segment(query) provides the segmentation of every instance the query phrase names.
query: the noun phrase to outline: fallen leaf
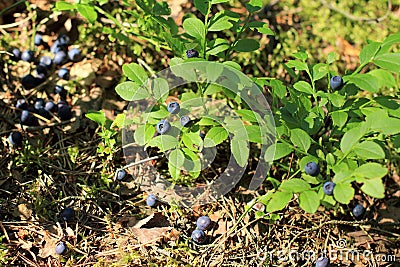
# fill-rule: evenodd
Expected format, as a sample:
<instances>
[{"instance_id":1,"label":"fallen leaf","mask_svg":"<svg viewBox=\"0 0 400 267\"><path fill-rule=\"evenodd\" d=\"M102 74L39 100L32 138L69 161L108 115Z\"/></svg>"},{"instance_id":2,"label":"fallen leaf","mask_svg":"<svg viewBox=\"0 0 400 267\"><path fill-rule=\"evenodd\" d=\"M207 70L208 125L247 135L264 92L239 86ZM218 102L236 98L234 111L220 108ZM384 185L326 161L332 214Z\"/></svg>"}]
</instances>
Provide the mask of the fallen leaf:
<instances>
[{"instance_id":1,"label":"fallen leaf","mask_svg":"<svg viewBox=\"0 0 400 267\"><path fill-rule=\"evenodd\" d=\"M161 240L167 235L168 231L172 230L172 227L157 227L153 228L139 228L141 229L135 228L131 228L131 229L133 233L141 244L147 244L145 245L153 244Z\"/></svg>"},{"instance_id":2,"label":"fallen leaf","mask_svg":"<svg viewBox=\"0 0 400 267\"><path fill-rule=\"evenodd\" d=\"M135 228L154 228L159 227L157 228L164 227L169 227L170 225L167 218L160 212L157 212L141 220L132 227Z\"/></svg>"}]
</instances>

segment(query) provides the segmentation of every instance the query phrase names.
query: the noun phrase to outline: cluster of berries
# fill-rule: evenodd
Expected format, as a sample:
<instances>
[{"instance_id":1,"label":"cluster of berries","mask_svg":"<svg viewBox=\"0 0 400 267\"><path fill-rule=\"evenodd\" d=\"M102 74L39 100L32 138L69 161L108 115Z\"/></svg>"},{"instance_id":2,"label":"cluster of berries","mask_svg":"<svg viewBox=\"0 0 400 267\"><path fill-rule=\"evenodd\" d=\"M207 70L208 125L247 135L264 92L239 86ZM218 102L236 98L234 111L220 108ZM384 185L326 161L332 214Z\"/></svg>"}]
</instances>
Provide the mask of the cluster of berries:
<instances>
[{"instance_id":1,"label":"cluster of berries","mask_svg":"<svg viewBox=\"0 0 400 267\"><path fill-rule=\"evenodd\" d=\"M191 236L192 240L199 244L203 244L206 240L206 235L204 231L210 228L211 224L211 219L207 216L202 216L197 219L196 224L197 228L192 232Z\"/></svg>"},{"instance_id":2,"label":"cluster of berries","mask_svg":"<svg viewBox=\"0 0 400 267\"><path fill-rule=\"evenodd\" d=\"M164 134L168 132L171 127L171 126L168 120L166 119L164 119L157 123L156 128L157 132L160 134ZM170 114L176 115L179 114L180 110L180 106L178 102L170 102L167 108ZM191 121L190 117L186 115L184 115L180 117L180 122L181 126L186 127L190 125Z\"/></svg>"},{"instance_id":3,"label":"cluster of berries","mask_svg":"<svg viewBox=\"0 0 400 267\"><path fill-rule=\"evenodd\" d=\"M319 166L314 162L309 162L305 165L305 169L304 169L307 174L315 177L319 175L320 171ZM328 181L324 183L323 188L324 194L329 195L333 195L336 184L332 181ZM356 204L358 205L355 205L352 211L353 214L355 218L359 219L360 218L364 215L365 211L365 207L361 204Z\"/></svg>"}]
</instances>

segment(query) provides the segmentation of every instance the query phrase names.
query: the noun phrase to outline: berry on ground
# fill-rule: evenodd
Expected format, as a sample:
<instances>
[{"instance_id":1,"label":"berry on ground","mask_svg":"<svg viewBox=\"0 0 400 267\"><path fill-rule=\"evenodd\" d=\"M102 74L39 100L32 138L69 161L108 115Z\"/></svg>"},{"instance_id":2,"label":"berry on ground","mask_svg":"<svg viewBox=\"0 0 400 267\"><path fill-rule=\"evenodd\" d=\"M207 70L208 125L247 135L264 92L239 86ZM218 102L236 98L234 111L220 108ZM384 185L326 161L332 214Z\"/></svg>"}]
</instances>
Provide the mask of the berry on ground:
<instances>
[{"instance_id":1,"label":"berry on ground","mask_svg":"<svg viewBox=\"0 0 400 267\"><path fill-rule=\"evenodd\" d=\"M66 249L65 243L64 242L60 242L60 244L59 242L55 248L55 252L60 255L64 253Z\"/></svg>"},{"instance_id":2,"label":"berry on ground","mask_svg":"<svg viewBox=\"0 0 400 267\"><path fill-rule=\"evenodd\" d=\"M196 224L198 229L203 230L204 230L208 229L211 224L211 219L207 216L202 216L198 218Z\"/></svg>"},{"instance_id":3,"label":"berry on ground","mask_svg":"<svg viewBox=\"0 0 400 267\"><path fill-rule=\"evenodd\" d=\"M157 201L157 197L154 195L153 194L149 194L146 200L146 204L151 207L153 207L156 203Z\"/></svg>"},{"instance_id":4,"label":"berry on ground","mask_svg":"<svg viewBox=\"0 0 400 267\"><path fill-rule=\"evenodd\" d=\"M199 244L201 244L205 242L206 238L204 231L199 229L197 229L193 231L191 235L192 240Z\"/></svg>"},{"instance_id":5,"label":"berry on ground","mask_svg":"<svg viewBox=\"0 0 400 267\"><path fill-rule=\"evenodd\" d=\"M72 221L74 219L75 213L74 209L69 207L67 208L65 208L61 213L61 218L65 221Z\"/></svg>"}]
</instances>

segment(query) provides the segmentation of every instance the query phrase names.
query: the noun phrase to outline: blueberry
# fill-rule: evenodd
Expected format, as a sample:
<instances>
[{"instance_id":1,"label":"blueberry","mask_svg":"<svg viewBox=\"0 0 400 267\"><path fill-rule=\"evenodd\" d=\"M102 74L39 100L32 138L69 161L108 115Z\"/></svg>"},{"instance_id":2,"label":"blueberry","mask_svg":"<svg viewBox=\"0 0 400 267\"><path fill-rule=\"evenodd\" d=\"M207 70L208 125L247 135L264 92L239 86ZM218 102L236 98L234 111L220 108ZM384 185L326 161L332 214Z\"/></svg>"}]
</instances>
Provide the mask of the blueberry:
<instances>
[{"instance_id":1,"label":"blueberry","mask_svg":"<svg viewBox=\"0 0 400 267\"><path fill-rule=\"evenodd\" d=\"M65 49L63 45L62 46L58 40L56 40L52 45L50 48L50 51L54 54L55 54L60 51L64 51Z\"/></svg>"},{"instance_id":2,"label":"blueberry","mask_svg":"<svg viewBox=\"0 0 400 267\"><path fill-rule=\"evenodd\" d=\"M41 45L43 41L42 35L38 34L36 34L34 38L34 44L37 46Z\"/></svg>"},{"instance_id":3,"label":"blueberry","mask_svg":"<svg viewBox=\"0 0 400 267\"><path fill-rule=\"evenodd\" d=\"M21 133L19 132L11 132L9 136L9 140L11 144L11 145L16 146L21 146L22 144L22 138L23 138Z\"/></svg>"},{"instance_id":4,"label":"blueberry","mask_svg":"<svg viewBox=\"0 0 400 267\"><path fill-rule=\"evenodd\" d=\"M79 61L80 57L81 57L81 53L79 49L77 48L72 48L72 49L68 51L68 55L69 59L73 62L75 62Z\"/></svg>"},{"instance_id":5,"label":"blueberry","mask_svg":"<svg viewBox=\"0 0 400 267\"><path fill-rule=\"evenodd\" d=\"M186 115L185 115L181 117L180 120L180 124L184 127L189 125L191 121L190 117Z\"/></svg>"},{"instance_id":6,"label":"blueberry","mask_svg":"<svg viewBox=\"0 0 400 267\"><path fill-rule=\"evenodd\" d=\"M44 108L45 103L44 99L40 98L38 98L35 100L34 107L37 111L38 110L42 108Z\"/></svg>"},{"instance_id":7,"label":"blueberry","mask_svg":"<svg viewBox=\"0 0 400 267\"><path fill-rule=\"evenodd\" d=\"M180 106L179 103L175 102L171 102L169 103L167 108L170 113L173 114L178 114L180 110Z\"/></svg>"},{"instance_id":8,"label":"blueberry","mask_svg":"<svg viewBox=\"0 0 400 267\"><path fill-rule=\"evenodd\" d=\"M13 48L11 52L13 56L11 57L15 60L19 60L21 55L21 53L19 49L17 48Z\"/></svg>"},{"instance_id":9,"label":"blueberry","mask_svg":"<svg viewBox=\"0 0 400 267\"><path fill-rule=\"evenodd\" d=\"M156 129L158 133L163 134L167 132L170 128L171 126L169 122L167 121L169 120L162 120L156 125Z\"/></svg>"},{"instance_id":10,"label":"blueberry","mask_svg":"<svg viewBox=\"0 0 400 267\"><path fill-rule=\"evenodd\" d=\"M343 84L343 80L341 76L333 76L330 81L330 85L333 90L337 90L340 89Z\"/></svg>"},{"instance_id":11,"label":"blueberry","mask_svg":"<svg viewBox=\"0 0 400 267\"><path fill-rule=\"evenodd\" d=\"M16 108L23 109L21 110L26 110L28 109L28 105L25 99L18 99L16 104Z\"/></svg>"},{"instance_id":12,"label":"blueberry","mask_svg":"<svg viewBox=\"0 0 400 267\"><path fill-rule=\"evenodd\" d=\"M358 204L353 208L352 212L354 216L354 217L359 218L363 216L365 212L365 209L362 204Z\"/></svg>"},{"instance_id":13,"label":"blueberry","mask_svg":"<svg viewBox=\"0 0 400 267\"><path fill-rule=\"evenodd\" d=\"M196 224L198 229L203 230L209 229L208 228L211 224L211 219L207 216L202 216L198 218Z\"/></svg>"},{"instance_id":14,"label":"blueberry","mask_svg":"<svg viewBox=\"0 0 400 267\"><path fill-rule=\"evenodd\" d=\"M335 183L334 183L330 181L326 182L325 182L323 186L323 190L326 195L331 195L333 194L334 186L335 188Z\"/></svg>"},{"instance_id":15,"label":"blueberry","mask_svg":"<svg viewBox=\"0 0 400 267\"><path fill-rule=\"evenodd\" d=\"M37 78L30 74L28 74L23 77L22 76L21 82L22 86L26 89L31 89L37 86L41 83L41 79Z\"/></svg>"},{"instance_id":16,"label":"blueberry","mask_svg":"<svg viewBox=\"0 0 400 267\"><path fill-rule=\"evenodd\" d=\"M186 51L187 58L190 58L199 57L199 55L198 51L197 51L193 49L190 49Z\"/></svg>"},{"instance_id":17,"label":"blueberry","mask_svg":"<svg viewBox=\"0 0 400 267\"><path fill-rule=\"evenodd\" d=\"M60 242L60 244L59 242L55 248L55 252L60 255L64 253L66 249L65 243L64 242Z\"/></svg>"},{"instance_id":18,"label":"blueberry","mask_svg":"<svg viewBox=\"0 0 400 267\"><path fill-rule=\"evenodd\" d=\"M21 56L21 59L24 61L29 62L33 62L34 60L34 55L33 51L29 50L27 50L23 52Z\"/></svg>"},{"instance_id":19,"label":"blueberry","mask_svg":"<svg viewBox=\"0 0 400 267\"><path fill-rule=\"evenodd\" d=\"M202 139L206 138L205 137L205 133L201 132L200 131L199 135L201 138Z\"/></svg>"},{"instance_id":20,"label":"blueberry","mask_svg":"<svg viewBox=\"0 0 400 267\"><path fill-rule=\"evenodd\" d=\"M69 45L70 41L70 39L66 34L62 34L57 38L59 39L57 39L59 43L61 46L65 46Z\"/></svg>"},{"instance_id":21,"label":"blueberry","mask_svg":"<svg viewBox=\"0 0 400 267\"><path fill-rule=\"evenodd\" d=\"M314 162L310 162L306 164L305 168L305 172L309 175L314 176L318 176L318 175L320 171L318 165Z\"/></svg>"},{"instance_id":22,"label":"blueberry","mask_svg":"<svg viewBox=\"0 0 400 267\"><path fill-rule=\"evenodd\" d=\"M204 231L199 229L197 229L192 232L191 237L196 243L201 244L205 242L206 238Z\"/></svg>"},{"instance_id":23,"label":"blueberry","mask_svg":"<svg viewBox=\"0 0 400 267\"><path fill-rule=\"evenodd\" d=\"M28 110L23 110L21 116L21 124L29 126L36 125L37 123L37 122L36 118L32 116Z\"/></svg>"},{"instance_id":24,"label":"blueberry","mask_svg":"<svg viewBox=\"0 0 400 267\"><path fill-rule=\"evenodd\" d=\"M114 180L119 180L119 181L123 180L126 176L127 174L125 170L124 169L120 169L118 170L117 170L114 176Z\"/></svg>"},{"instance_id":25,"label":"blueberry","mask_svg":"<svg viewBox=\"0 0 400 267\"><path fill-rule=\"evenodd\" d=\"M65 100L60 100L57 104L58 109L62 108L64 106L68 106L67 102L63 101Z\"/></svg>"},{"instance_id":26,"label":"blueberry","mask_svg":"<svg viewBox=\"0 0 400 267\"><path fill-rule=\"evenodd\" d=\"M40 64L37 67L35 72L36 72L37 77L42 78L40 79L45 79L47 75L47 67L44 66Z\"/></svg>"},{"instance_id":27,"label":"blueberry","mask_svg":"<svg viewBox=\"0 0 400 267\"><path fill-rule=\"evenodd\" d=\"M329 266L329 264L330 260L326 257L321 257L317 259L315 267L325 267Z\"/></svg>"},{"instance_id":28,"label":"blueberry","mask_svg":"<svg viewBox=\"0 0 400 267\"><path fill-rule=\"evenodd\" d=\"M61 68L58 72L58 76L62 79L67 80L69 80L70 76L69 74L69 70L65 68Z\"/></svg>"},{"instance_id":29,"label":"blueberry","mask_svg":"<svg viewBox=\"0 0 400 267\"><path fill-rule=\"evenodd\" d=\"M54 92L56 94L60 94L60 95L64 93L64 87L60 85L55 85Z\"/></svg>"},{"instance_id":30,"label":"blueberry","mask_svg":"<svg viewBox=\"0 0 400 267\"><path fill-rule=\"evenodd\" d=\"M52 67L53 61L51 58L52 57L46 56L44 56L40 58L40 62L39 65L41 65L47 68L48 69L50 69Z\"/></svg>"},{"instance_id":31,"label":"blueberry","mask_svg":"<svg viewBox=\"0 0 400 267\"><path fill-rule=\"evenodd\" d=\"M49 101L45 103L45 105L44 109L47 111L52 112L56 111L56 105L51 101Z\"/></svg>"},{"instance_id":32,"label":"blueberry","mask_svg":"<svg viewBox=\"0 0 400 267\"><path fill-rule=\"evenodd\" d=\"M72 221L74 219L75 213L74 209L69 207L67 208L65 208L61 213L61 218L65 221Z\"/></svg>"},{"instance_id":33,"label":"blueberry","mask_svg":"<svg viewBox=\"0 0 400 267\"><path fill-rule=\"evenodd\" d=\"M65 105L58 105L58 116L62 121L71 119L72 118L72 114L70 110L69 106Z\"/></svg>"},{"instance_id":34,"label":"blueberry","mask_svg":"<svg viewBox=\"0 0 400 267\"><path fill-rule=\"evenodd\" d=\"M149 194L146 200L146 204L151 207L153 207L156 203L157 201L157 197L154 195L153 194Z\"/></svg>"},{"instance_id":35,"label":"blueberry","mask_svg":"<svg viewBox=\"0 0 400 267\"><path fill-rule=\"evenodd\" d=\"M59 50L61 51L56 52L54 56L53 62L55 62L53 63L57 65L61 65L65 63L66 63L67 59L67 53L66 55L65 51Z\"/></svg>"}]
</instances>

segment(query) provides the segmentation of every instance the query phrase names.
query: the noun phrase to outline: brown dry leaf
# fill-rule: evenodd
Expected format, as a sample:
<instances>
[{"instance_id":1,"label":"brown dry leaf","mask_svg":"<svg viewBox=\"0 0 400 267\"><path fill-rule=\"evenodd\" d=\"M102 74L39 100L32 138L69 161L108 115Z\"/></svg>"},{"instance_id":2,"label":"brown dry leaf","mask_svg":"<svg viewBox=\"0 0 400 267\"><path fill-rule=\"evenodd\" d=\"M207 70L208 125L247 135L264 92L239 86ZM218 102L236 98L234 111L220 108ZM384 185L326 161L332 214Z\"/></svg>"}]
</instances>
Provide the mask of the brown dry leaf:
<instances>
[{"instance_id":1,"label":"brown dry leaf","mask_svg":"<svg viewBox=\"0 0 400 267\"><path fill-rule=\"evenodd\" d=\"M130 227L134 226L137 222L137 219L134 217L130 216L126 216L119 219L116 224L116 230L120 229L127 226Z\"/></svg>"},{"instance_id":2,"label":"brown dry leaf","mask_svg":"<svg viewBox=\"0 0 400 267\"><path fill-rule=\"evenodd\" d=\"M14 210L13 215L17 217L18 215L21 219L22 220L26 220L30 219L32 214L32 210L28 208L26 204L19 204L17 208Z\"/></svg>"},{"instance_id":3,"label":"brown dry leaf","mask_svg":"<svg viewBox=\"0 0 400 267\"><path fill-rule=\"evenodd\" d=\"M399 208L392 206L388 206L387 209L382 209L379 211L380 217L379 223L391 223L400 222L400 208Z\"/></svg>"},{"instance_id":4,"label":"brown dry leaf","mask_svg":"<svg viewBox=\"0 0 400 267\"><path fill-rule=\"evenodd\" d=\"M45 234L43 238L42 243L45 242L43 247L39 249L39 251L38 256L42 258L46 258L50 256L57 257L57 255L55 252L55 248L58 242L58 240L50 236Z\"/></svg>"},{"instance_id":5,"label":"brown dry leaf","mask_svg":"<svg viewBox=\"0 0 400 267\"><path fill-rule=\"evenodd\" d=\"M164 241L167 242L172 241L176 241L179 237L181 234L181 232L174 228L166 235L165 234Z\"/></svg>"},{"instance_id":6,"label":"brown dry leaf","mask_svg":"<svg viewBox=\"0 0 400 267\"><path fill-rule=\"evenodd\" d=\"M155 243L161 240L167 235L168 231L172 230L172 227L156 227L154 228L149 228L151 229L143 228L139 229L135 228L131 228L131 229L133 233L137 238L139 242L145 245L147 245Z\"/></svg>"}]
</instances>

